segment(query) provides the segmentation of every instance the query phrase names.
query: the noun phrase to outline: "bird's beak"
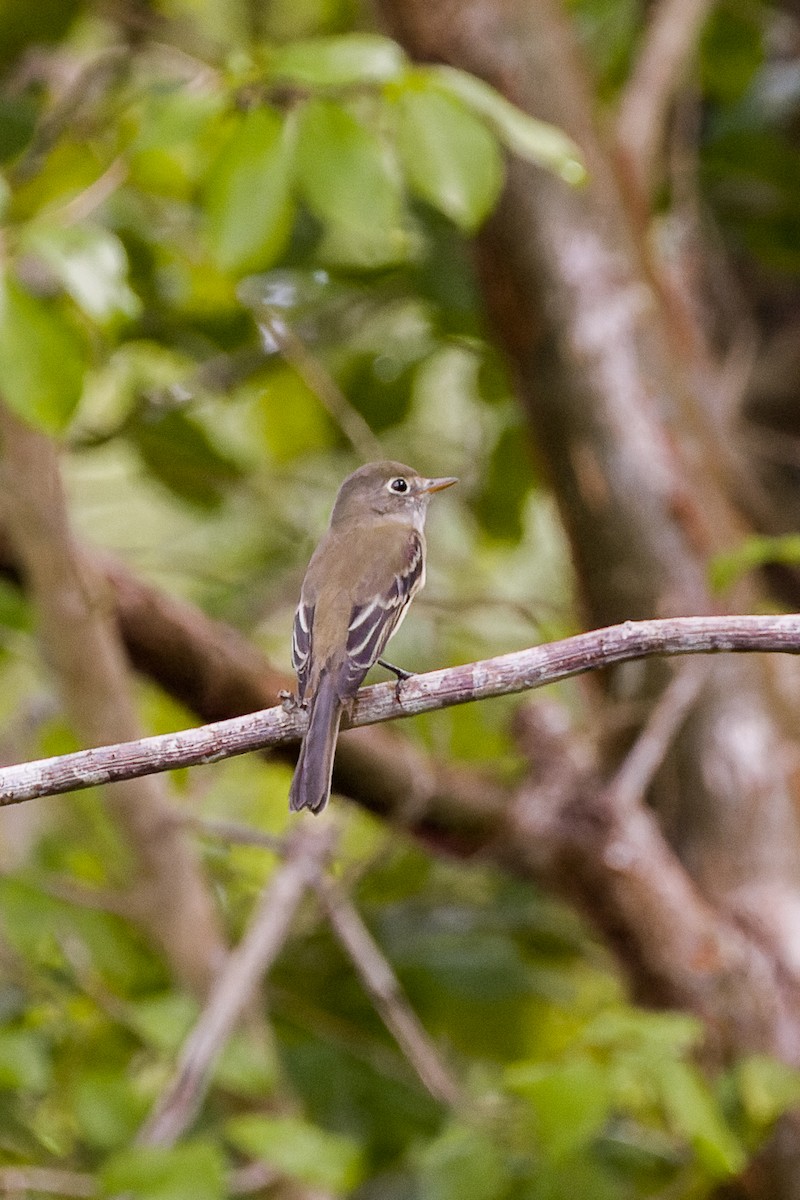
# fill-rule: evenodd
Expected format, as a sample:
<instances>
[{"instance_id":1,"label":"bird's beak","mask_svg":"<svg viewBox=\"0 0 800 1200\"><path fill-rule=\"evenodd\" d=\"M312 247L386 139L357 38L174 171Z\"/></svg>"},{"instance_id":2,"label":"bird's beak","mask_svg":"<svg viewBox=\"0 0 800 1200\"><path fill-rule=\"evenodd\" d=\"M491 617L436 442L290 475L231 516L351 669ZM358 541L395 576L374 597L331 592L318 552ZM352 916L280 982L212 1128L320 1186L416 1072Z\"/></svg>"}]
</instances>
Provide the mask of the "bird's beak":
<instances>
[{"instance_id":1,"label":"bird's beak","mask_svg":"<svg viewBox=\"0 0 800 1200\"><path fill-rule=\"evenodd\" d=\"M445 489L457 483L458 479L455 477L441 477L443 478L424 479L419 482L418 490L423 493L434 493Z\"/></svg>"}]
</instances>

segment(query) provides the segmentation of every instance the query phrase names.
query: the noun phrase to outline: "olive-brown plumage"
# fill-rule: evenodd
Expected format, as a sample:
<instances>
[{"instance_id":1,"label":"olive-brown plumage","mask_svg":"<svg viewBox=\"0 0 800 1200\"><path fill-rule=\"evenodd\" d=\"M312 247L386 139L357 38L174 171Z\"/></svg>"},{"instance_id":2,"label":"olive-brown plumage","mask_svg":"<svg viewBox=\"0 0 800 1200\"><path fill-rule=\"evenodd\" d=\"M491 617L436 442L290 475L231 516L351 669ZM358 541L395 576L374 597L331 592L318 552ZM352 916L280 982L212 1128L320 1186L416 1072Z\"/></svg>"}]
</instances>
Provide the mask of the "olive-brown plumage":
<instances>
[{"instance_id":1,"label":"olive-brown plumage","mask_svg":"<svg viewBox=\"0 0 800 1200\"><path fill-rule=\"evenodd\" d=\"M424 522L431 494L456 482L454 478L427 479L403 464L387 460L362 467L347 478L338 492L329 527L311 558L302 587L292 638L292 659L298 678L298 701L309 710L309 721L290 791L290 809L308 808L315 813L323 810L329 797L334 754L343 705L355 695L366 675L405 616L411 600L425 582L425 551Z\"/></svg>"}]
</instances>

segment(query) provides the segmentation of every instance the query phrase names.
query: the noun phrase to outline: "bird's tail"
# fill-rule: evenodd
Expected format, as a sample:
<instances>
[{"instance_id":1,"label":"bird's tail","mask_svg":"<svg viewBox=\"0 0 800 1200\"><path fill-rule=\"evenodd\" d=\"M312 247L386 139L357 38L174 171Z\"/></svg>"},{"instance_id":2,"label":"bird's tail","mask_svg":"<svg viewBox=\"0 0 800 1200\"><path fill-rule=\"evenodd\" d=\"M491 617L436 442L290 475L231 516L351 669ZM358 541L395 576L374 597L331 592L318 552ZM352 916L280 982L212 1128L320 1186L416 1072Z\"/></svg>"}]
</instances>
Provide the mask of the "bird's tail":
<instances>
[{"instance_id":1,"label":"bird's tail","mask_svg":"<svg viewBox=\"0 0 800 1200\"><path fill-rule=\"evenodd\" d=\"M310 705L310 714L308 728L302 743L296 769L289 793L290 810L295 811L306 808L317 814L326 806L330 793L334 755L342 712L342 705L332 679L327 675L323 674Z\"/></svg>"}]
</instances>

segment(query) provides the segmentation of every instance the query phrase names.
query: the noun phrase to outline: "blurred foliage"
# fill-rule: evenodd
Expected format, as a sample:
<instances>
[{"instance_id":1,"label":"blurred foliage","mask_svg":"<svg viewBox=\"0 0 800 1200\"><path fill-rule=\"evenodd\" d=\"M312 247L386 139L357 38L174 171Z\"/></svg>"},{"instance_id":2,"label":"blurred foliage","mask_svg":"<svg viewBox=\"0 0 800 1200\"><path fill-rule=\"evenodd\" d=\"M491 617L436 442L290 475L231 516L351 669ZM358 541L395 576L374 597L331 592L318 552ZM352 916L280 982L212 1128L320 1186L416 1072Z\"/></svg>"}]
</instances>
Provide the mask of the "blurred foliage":
<instances>
[{"instance_id":1,"label":"blurred foliage","mask_svg":"<svg viewBox=\"0 0 800 1200\"><path fill-rule=\"evenodd\" d=\"M750 536L733 551L718 555L710 562L709 573L711 586L718 592L723 592L732 587L746 573L768 565L778 565L797 567L800 562L800 534L788 534L779 536Z\"/></svg>"},{"instance_id":2,"label":"blurred foliage","mask_svg":"<svg viewBox=\"0 0 800 1200\"><path fill-rule=\"evenodd\" d=\"M564 136L527 118L479 80L445 67L417 67L348 0L162 0L146 5L0 1L0 388L8 404L60 440L75 526L140 572L246 630L275 661L288 668L288 632L300 575L339 481L360 459L343 432L342 412L357 412L389 455L462 480L432 513L430 582L393 655L421 668L498 652L573 630L572 576L557 518L537 475L502 360L485 338L467 242L497 202L507 153L521 154L580 184L583 168ZM309 900L269 983L275 1045L237 1033L218 1064L210 1097L192 1134L172 1150L136 1147L135 1133L169 1077L175 1054L197 1011L130 923L85 901L126 881L126 852L94 795L5 812L0 883L0 1161L91 1171L101 1194L209 1200L229 1194L230 1171L253 1158L312 1186L366 1200L516 1200L699 1197L737 1171L800 1090L797 1073L755 1057L710 1078L697 1064L700 1030L691 1019L631 1009L612 965L565 908L485 867L441 863L353 813L337 865L419 1014L470 1091L465 1112L448 1114L426 1094L381 1024L315 905ZM726 233L765 270L798 271L798 77L778 88L764 48L768 10L759 4L725 0L705 33L697 85L703 89L702 187ZM0 584L0 708L9 755L34 757L71 748L32 640L32 616L19 592ZM173 777L175 803L273 831L286 827L287 768L248 759ZM439 756L481 761L506 776L519 768L509 729L514 701L439 712L405 727ZM633 57L645 6L633 0L573 0L571 8L593 57L601 99L611 104ZM240 934L256 894L276 866L272 853L204 838L202 854L231 937ZM758 562L797 560L794 542L771 540L718 565L718 585ZM166 697L142 687L141 711L153 731L191 721ZM295 1115L276 1117L272 1102L291 1093ZM575 685L560 694L578 712L582 700Z\"/></svg>"},{"instance_id":3,"label":"blurred foliage","mask_svg":"<svg viewBox=\"0 0 800 1200\"><path fill-rule=\"evenodd\" d=\"M800 1097L800 1075L765 1058L748 1058L710 1083L692 1059L701 1029L689 1016L640 1012L628 1006L605 958L589 943L579 923L555 903L487 868L438 863L416 848L400 845L365 815L351 821L338 865L345 874L368 863L353 897L394 965L417 1012L468 1081L469 1103L463 1114L449 1114L428 1098L382 1026L316 906L310 901L270 980L276 1046L274 1050L241 1031L225 1049L198 1129L173 1150L135 1147L133 1135L167 1080L175 1054L197 1013L196 1003L172 990L162 968L123 920L51 893L55 881L97 881L109 856L98 812L87 803L79 815L65 806L34 857L0 882L4 980L0 993L0 1098L5 1116L1 1152L5 1162L55 1163L97 1172L101 1193L155 1197L226 1196L228 1175L242 1160L259 1159L284 1174L339 1195L433 1197L555 1197L580 1184L586 1197L648 1196L660 1188L691 1197L739 1169L777 1115ZM198 807L205 816L230 815L233 793L236 818L271 829L284 821L286 769L231 761ZM210 845L206 865L228 903L233 929L276 861L270 852ZM275 1117L268 1105L288 1083L307 1116ZM73 823L81 828L80 855L76 854Z\"/></svg>"}]
</instances>

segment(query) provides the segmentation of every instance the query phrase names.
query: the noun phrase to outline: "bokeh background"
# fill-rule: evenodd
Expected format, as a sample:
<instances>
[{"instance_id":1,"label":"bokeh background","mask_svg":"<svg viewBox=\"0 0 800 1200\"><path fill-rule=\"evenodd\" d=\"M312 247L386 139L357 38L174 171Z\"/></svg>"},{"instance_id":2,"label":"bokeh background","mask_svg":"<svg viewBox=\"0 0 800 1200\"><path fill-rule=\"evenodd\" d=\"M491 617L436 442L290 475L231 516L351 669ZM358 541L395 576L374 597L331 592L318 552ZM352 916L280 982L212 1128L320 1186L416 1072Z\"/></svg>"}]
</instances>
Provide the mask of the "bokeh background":
<instances>
[{"instance_id":1,"label":"bokeh background","mask_svg":"<svg viewBox=\"0 0 800 1200\"><path fill-rule=\"evenodd\" d=\"M800 575L800 12L792 0L378 0L0 0L0 754L6 764L185 727L270 706L290 683L290 626L304 568L343 477L364 461L387 456L461 481L431 507L428 581L390 656L415 671L468 662L628 618L797 609ZM682 666L632 664L530 695L468 705L342 736L325 865L319 866L319 824L286 813L293 753L246 757L5 809L0 814L0 1191L4 1194L211 1200L236 1195L383 1200L724 1200L800 1196L800 933L798 687L794 661L749 657ZM190 1102L171 1090L187 1038L242 938L258 944L260 919L305 854L316 864L231 1032L218 1035ZM180 1117L169 1136L147 1118L170 1098Z\"/></svg>"}]
</instances>

